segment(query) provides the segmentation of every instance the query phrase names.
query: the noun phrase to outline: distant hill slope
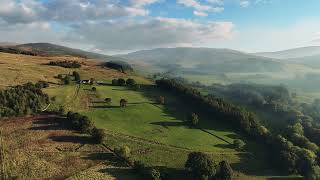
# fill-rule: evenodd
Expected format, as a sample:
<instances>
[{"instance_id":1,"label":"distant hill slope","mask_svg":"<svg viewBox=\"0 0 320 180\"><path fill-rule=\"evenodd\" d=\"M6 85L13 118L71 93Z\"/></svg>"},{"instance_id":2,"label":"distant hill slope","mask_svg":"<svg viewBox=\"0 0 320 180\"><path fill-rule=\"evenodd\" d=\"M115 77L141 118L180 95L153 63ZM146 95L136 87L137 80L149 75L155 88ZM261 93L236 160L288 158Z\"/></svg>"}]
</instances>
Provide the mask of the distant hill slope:
<instances>
[{"instance_id":1,"label":"distant hill slope","mask_svg":"<svg viewBox=\"0 0 320 180\"><path fill-rule=\"evenodd\" d=\"M174 68L185 71L201 73L231 72L274 72L283 70L284 64L280 62L275 61L269 58L261 57L233 50L225 49L201 48L161 48L157 49L140 51L123 55L118 55L118 56L129 60L133 63L140 63L142 62L165 70Z\"/></svg>"},{"instance_id":2,"label":"distant hill slope","mask_svg":"<svg viewBox=\"0 0 320 180\"><path fill-rule=\"evenodd\" d=\"M301 64L308 66L312 68L320 68L320 54L318 55L308 56L304 57L296 58L287 59L287 61L292 63Z\"/></svg>"},{"instance_id":3,"label":"distant hill slope","mask_svg":"<svg viewBox=\"0 0 320 180\"><path fill-rule=\"evenodd\" d=\"M256 53L253 55L255 55L272 58L281 59L299 58L304 57L311 56L320 55L320 46L309 46L311 47L306 47L291 49L286 50L282 51L272 52L268 52Z\"/></svg>"},{"instance_id":4,"label":"distant hill slope","mask_svg":"<svg viewBox=\"0 0 320 180\"><path fill-rule=\"evenodd\" d=\"M16 49L24 51L30 51L30 52L38 54L42 56L62 56L66 55L80 57L92 59L96 59L106 61L111 61L121 60L120 58L96 53L89 52L81 50L58 45L47 43L27 43L29 44L24 44L12 46L10 46L10 48Z\"/></svg>"}]
</instances>

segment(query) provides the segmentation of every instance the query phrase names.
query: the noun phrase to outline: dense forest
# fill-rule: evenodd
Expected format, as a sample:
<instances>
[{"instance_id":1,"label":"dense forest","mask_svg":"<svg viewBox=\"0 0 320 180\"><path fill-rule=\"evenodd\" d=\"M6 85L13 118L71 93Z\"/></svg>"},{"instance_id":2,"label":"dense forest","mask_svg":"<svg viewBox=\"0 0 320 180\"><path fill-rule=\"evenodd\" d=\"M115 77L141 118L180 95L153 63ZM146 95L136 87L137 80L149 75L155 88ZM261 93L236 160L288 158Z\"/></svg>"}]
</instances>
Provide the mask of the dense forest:
<instances>
[{"instance_id":1,"label":"dense forest","mask_svg":"<svg viewBox=\"0 0 320 180\"><path fill-rule=\"evenodd\" d=\"M111 62L107 62L102 65L105 67L106 67L117 70L124 73L127 72L132 72L133 70L133 69L130 64L127 63L122 61L109 61Z\"/></svg>"},{"instance_id":2,"label":"dense forest","mask_svg":"<svg viewBox=\"0 0 320 180\"><path fill-rule=\"evenodd\" d=\"M50 61L48 64L48 65L53 66L58 66L66 68L80 68L81 66L81 64L79 62L75 61Z\"/></svg>"},{"instance_id":3,"label":"dense forest","mask_svg":"<svg viewBox=\"0 0 320 180\"><path fill-rule=\"evenodd\" d=\"M217 119L224 121L225 123L232 124L235 129L243 132L250 138L257 140L257 142L262 143L269 148L276 166L289 173L298 173L305 176L316 179L320 179L319 156L319 149L316 144L309 141L309 139L304 136L304 134L320 132L316 129L312 128L311 122L307 123L309 121L302 121L305 123L300 123L301 120L299 114L294 114L297 116L291 119L297 119L296 121L287 127L286 133L280 134L274 133L265 127L257 120L256 115L240 106L235 105L212 95L208 96L204 96L197 90L174 80L166 79L156 80L157 87L170 91L174 93L193 107L197 107L196 111L204 111ZM270 96L268 100L287 98L288 94L286 90L280 87L275 94L277 98ZM269 89L269 93L274 91Z\"/></svg>"},{"instance_id":4,"label":"dense forest","mask_svg":"<svg viewBox=\"0 0 320 180\"><path fill-rule=\"evenodd\" d=\"M49 103L49 99L48 95L43 93L41 89L42 86L43 88L43 83L39 84L36 85L31 83L26 83L28 84L20 85L16 86L2 91L0 91L0 117L4 117L19 116L33 114L39 112Z\"/></svg>"}]
</instances>

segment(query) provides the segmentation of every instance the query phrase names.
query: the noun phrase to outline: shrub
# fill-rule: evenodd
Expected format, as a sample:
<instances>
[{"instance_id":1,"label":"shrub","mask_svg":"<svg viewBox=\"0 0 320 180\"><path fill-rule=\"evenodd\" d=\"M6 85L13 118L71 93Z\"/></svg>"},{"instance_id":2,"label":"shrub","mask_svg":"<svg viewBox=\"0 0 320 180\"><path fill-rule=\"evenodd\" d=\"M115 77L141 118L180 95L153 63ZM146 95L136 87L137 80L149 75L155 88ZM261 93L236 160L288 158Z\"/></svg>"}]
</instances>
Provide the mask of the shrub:
<instances>
[{"instance_id":1,"label":"shrub","mask_svg":"<svg viewBox=\"0 0 320 180\"><path fill-rule=\"evenodd\" d=\"M123 108L127 106L127 100L125 99L121 99L120 102L120 107Z\"/></svg>"},{"instance_id":2,"label":"shrub","mask_svg":"<svg viewBox=\"0 0 320 180\"><path fill-rule=\"evenodd\" d=\"M105 98L105 102L109 105L112 103L112 99L110 98Z\"/></svg>"},{"instance_id":3,"label":"shrub","mask_svg":"<svg viewBox=\"0 0 320 180\"><path fill-rule=\"evenodd\" d=\"M227 161L221 161L219 164L218 175L217 173L218 179L225 180L231 180L233 175L233 171L230 165Z\"/></svg>"},{"instance_id":4,"label":"shrub","mask_svg":"<svg viewBox=\"0 0 320 180\"><path fill-rule=\"evenodd\" d=\"M96 87L92 87L91 90L95 92L97 90Z\"/></svg>"},{"instance_id":5,"label":"shrub","mask_svg":"<svg viewBox=\"0 0 320 180\"><path fill-rule=\"evenodd\" d=\"M117 86L119 85L118 79L113 79L112 81L112 85Z\"/></svg>"},{"instance_id":6,"label":"shrub","mask_svg":"<svg viewBox=\"0 0 320 180\"><path fill-rule=\"evenodd\" d=\"M148 174L147 174L151 180L161 180L161 175L160 171L156 170L158 169L151 168L150 170L149 168Z\"/></svg>"},{"instance_id":7,"label":"shrub","mask_svg":"<svg viewBox=\"0 0 320 180\"><path fill-rule=\"evenodd\" d=\"M185 169L186 168L193 173L193 175L197 178L202 178L200 177L206 178L204 177L211 178L216 173L215 164L211 157L208 155L204 153L200 152L193 152L188 155L188 159L185 165Z\"/></svg>"},{"instance_id":8,"label":"shrub","mask_svg":"<svg viewBox=\"0 0 320 180\"><path fill-rule=\"evenodd\" d=\"M135 84L136 86L136 81L134 79L130 78L126 80L126 82L127 86L134 87Z\"/></svg>"},{"instance_id":9,"label":"shrub","mask_svg":"<svg viewBox=\"0 0 320 180\"><path fill-rule=\"evenodd\" d=\"M129 158L131 153L131 151L129 147L127 146L124 146L116 148L114 150L117 155L125 159Z\"/></svg>"},{"instance_id":10,"label":"shrub","mask_svg":"<svg viewBox=\"0 0 320 180\"><path fill-rule=\"evenodd\" d=\"M241 139L237 139L233 141L233 144L235 148L240 150L243 149L243 148L245 145L244 141L240 140Z\"/></svg>"},{"instance_id":11,"label":"shrub","mask_svg":"<svg viewBox=\"0 0 320 180\"><path fill-rule=\"evenodd\" d=\"M106 134L104 130L103 129L99 129L95 127L94 127L91 132L91 135L93 139L95 142L100 144L100 142L101 144L106 137Z\"/></svg>"},{"instance_id":12,"label":"shrub","mask_svg":"<svg viewBox=\"0 0 320 180\"><path fill-rule=\"evenodd\" d=\"M48 64L48 65L53 66L58 66L66 68L80 68L81 66L81 64L79 62L75 61L50 61Z\"/></svg>"},{"instance_id":13,"label":"shrub","mask_svg":"<svg viewBox=\"0 0 320 180\"><path fill-rule=\"evenodd\" d=\"M126 82L123 78L119 78L118 80L118 84L119 86L123 86L127 83Z\"/></svg>"},{"instance_id":14,"label":"shrub","mask_svg":"<svg viewBox=\"0 0 320 180\"><path fill-rule=\"evenodd\" d=\"M70 77L69 76L65 76L64 80L64 84L67 85L71 84L70 83Z\"/></svg>"}]
</instances>

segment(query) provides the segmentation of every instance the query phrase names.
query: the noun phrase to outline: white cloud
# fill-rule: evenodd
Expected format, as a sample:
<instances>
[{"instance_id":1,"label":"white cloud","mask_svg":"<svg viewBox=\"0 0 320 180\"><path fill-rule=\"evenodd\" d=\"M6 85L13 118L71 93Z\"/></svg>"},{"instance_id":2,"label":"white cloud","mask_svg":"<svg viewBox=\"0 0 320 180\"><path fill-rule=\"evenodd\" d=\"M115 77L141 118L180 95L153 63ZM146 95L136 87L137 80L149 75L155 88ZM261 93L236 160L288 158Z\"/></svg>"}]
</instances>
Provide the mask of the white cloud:
<instances>
[{"instance_id":1,"label":"white cloud","mask_svg":"<svg viewBox=\"0 0 320 180\"><path fill-rule=\"evenodd\" d=\"M241 0L240 3L241 8L242 7L246 7L250 6L251 2L250 4L250 1L245 0Z\"/></svg>"},{"instance_id":2,"label":"white cloud","mask_svg":"<svg viewBox=\"0 0 320 180\"><path fill-rule=\"evenodd\" d=\"M159 17L157 18L138 22L136 21L127 20L120 22L114 22L90 24L86 23L81 24L73 29L73 30L69 35L69 41L76 41L90 44L94 44L96 49L100 49L112 51L121 51L147 49L159 47L174 47L182 45L196 45L204 43L214 42L217 40L233 38L234 26L232 22L208 22L203 24L189 20Z\"/></svg>"},{"instance_id":3,"label":"white cloud","mask_svg":"<svg viewBox=\"0 0 320 180\"><path fill-rule=\"evenodd\" d=\"M204 17L208 16L208 14L203 12L195 11L193 11L193 13L195 16L199 16Z\"/></svg>"},{"instance_id":4,"label":"white cloud","mask_svg":"<svg viewBox=\"0 0 320 180\"><path fill-rule=\"evenodd\" d=\"M203 16L207 15L208 12L218 13L223 11L225 9L222 7L217 7L207 4L203 4L199 2L196 0L177 0L177 3L180 4L181 4L187 7L195 9L195 11L193 13L194 15L199 16ZM221 2L216 0L214 1L211 0L210 4L214 3L218 3Z\"/></svg>"},{"instance_id":5,"label":"white cloud","mask_svg":"<svg viewBox=\"0 0 320 180\"><path fill-rule=\"evenodd\" d=\"M159 0L130 0L130 4L133 6L137 7L141 7L151 4L161 1Z\"/></svg>"}]
</instances>

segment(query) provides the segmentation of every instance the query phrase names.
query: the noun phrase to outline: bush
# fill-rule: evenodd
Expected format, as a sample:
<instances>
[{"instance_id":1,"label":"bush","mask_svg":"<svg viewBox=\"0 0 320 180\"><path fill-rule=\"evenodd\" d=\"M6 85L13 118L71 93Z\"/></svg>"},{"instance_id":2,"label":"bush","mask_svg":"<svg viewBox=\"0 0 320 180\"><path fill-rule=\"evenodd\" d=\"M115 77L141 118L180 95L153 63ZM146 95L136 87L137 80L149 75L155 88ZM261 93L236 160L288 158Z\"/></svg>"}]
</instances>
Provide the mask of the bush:
<instances>
[{"instance_id":1,"label":"bush","mask_svg":"<svg viewBox=\"0 0 320 180\"><path fill-rule=\"evenodd\" d=\"M64 84L67 85L71 84L70 83L70 78L67 74L67 76L65 76L64 80Z\"/></svg>"},{"instance_id":2,"label":"bush","mask_svg":"<svg viewBox=\"0 0 320 180\"><path fill-rule=\"evenodd\" d=\"M218 175L217 173L218 179L223 180L231 180L233 175L233 171L230 165L227 161L221 161L219 164Z\"/></svg>"},{"instance_id":3,"label":"bush","mask_svg":"<svg viewBox=\"0 0 320 180\"><path fill-rule=\"evenodd\" d=\"M233 144L236 149L242 150L245 145L244 141L240 140L241 139L237 139L233 141Z\"/></svg>"},{"instance_id":4,"label":"bush","mask_svg":"<svg viewBox=\"0 0 320 180\"><path fill-rule=\"evenodd\" d=\"M119 84L118 80L117 79L113 79L112 82L113 87L114 86L118 86Z\"/></svg>"},{"instance_id":5,"label":"bush","mask_svg":"<svg viewBox=\"0 0 320 180\"><path fill-rule=\"evenodd\" d=\"M118 84L119 86L123 86L127 83L126 82L123 78L119 78L118 80Z\"/></svg>"},{"instance_id":6,"label":"bush","mask_svg":"<svg viewBox=\"0 0 320 180\"><path fill-rule=\"evenodd\" d=\"M190 121L193 126L197 126L199 121L199 118L197 114L193 113L192 112Z\"/></svg>"},{"instance_id":7,"label":"bush","mask_svg":"<svg viewBox=\"0 0 320 180\"><path fill-rule=\"evenodd\" d=\"M204 177L211 178L216 173L215 164L211 157L208 155L204 153L200 152L193 152L188 155L188 159L185 165L185 169L186 168L193 173L193 174L196 178L200 178Z\"/></svg>"},{"instance_id":8,"label":"bush","mask_svg":"<svg viewBox=\"0 0 320 180\"><path fill-rule=\"evenodd\" d=\"M136 81L134 79L130 78L129 79L128 78L126 82L127 86L134 87L136 85Z\"/></svg>"},{"instance_id":9,"label":"bush","mask_svg":"<svg viewBox=\"0 0 320 180\"><path fill-rule=\"evenodd\" d=\"M81 64L79 62L75 61L50 61L48 64L48 65L53 66L58 66L66 68L80 68L81 66Z\"/></svg>"},{"instance_id":10,"label":"bush","mask_svg":"<svg viewBox=\"0 0 320 180\"><path fill-rule=\"evenodd\" d=\"M74 71L73 74L75 82L76 81L80 81L81 80L80 75L78 72Z\"/></svg>"},{"instance_id":11,"label":"bush","mask_svg":"<svg viewBox=\"0 0 320 180\"><path fill-rule=\"evenodd\" d=\"M66 122L68 127L72 128L73 129L81 132L82 133L90 134L91 133L94 126L93 124L87 116L80 115L79 113L74 113L69 111L67 114L67 117L68 121Z\"/></svg>"},{"instance_id":12,"label":"bush","mask_svg":"<svg viewBox=\"0 0 320 180\"><path fill-rule=\"evenodd\" d=\"M104 139L106 138L106 134L104 130L103 129L99 129L95 127L94 127L91 132L91 135L93 139L95 142L101 144L99 143L103 143Z\"/></svg>"},{"instance_id":13,"label":"bush","mask_svg":"<svg viewBox=\"0 0 320 180\"><path fill-rule=\"evenodd\" d=\"M131 151L129 147L127 146L124 146L116 148L114 150L117 155L125 159L129 158L131 153Z\"/></svg>"},{"instance_id":14,"label":"bush","mask_svg":"<svg viewBox=\"0 0 320 180\"><path fill-rule=\"evenodd\" d=\"M91 90L95 92L97 90L96 87L92 87L92 89Z\"/></svg>"},{"instance_id":15,"label":"bush","mask_svg":"<svg viewBox=\"0 0 320 180\"><path fill-rule=\"evenodd\" d=\"M112 99L110 98L105 98L105 102L109 105L112 103Z\"/></svg>"},{"instance_id":16,"label":"bush","mask_svg":"<svg viewBox=\"0 0 320 180\"><path fill-rule=\"evenodd\" d=\"M148 175L151 180L161 180L161 175L160 171L156 170L158 169L151 168L150 170L149 168Z\"/></svg>"},{"instance_id":17,"label":"bush","mask_svg":"<svg viewBox=\"0 0 320 180\"><path fill-rule=\"evenodd\" d=\"M120 106L121 108L125 108L127 105L127 100L125 99L121 99L120 102Z\"/></svg>"}]
</instances>

